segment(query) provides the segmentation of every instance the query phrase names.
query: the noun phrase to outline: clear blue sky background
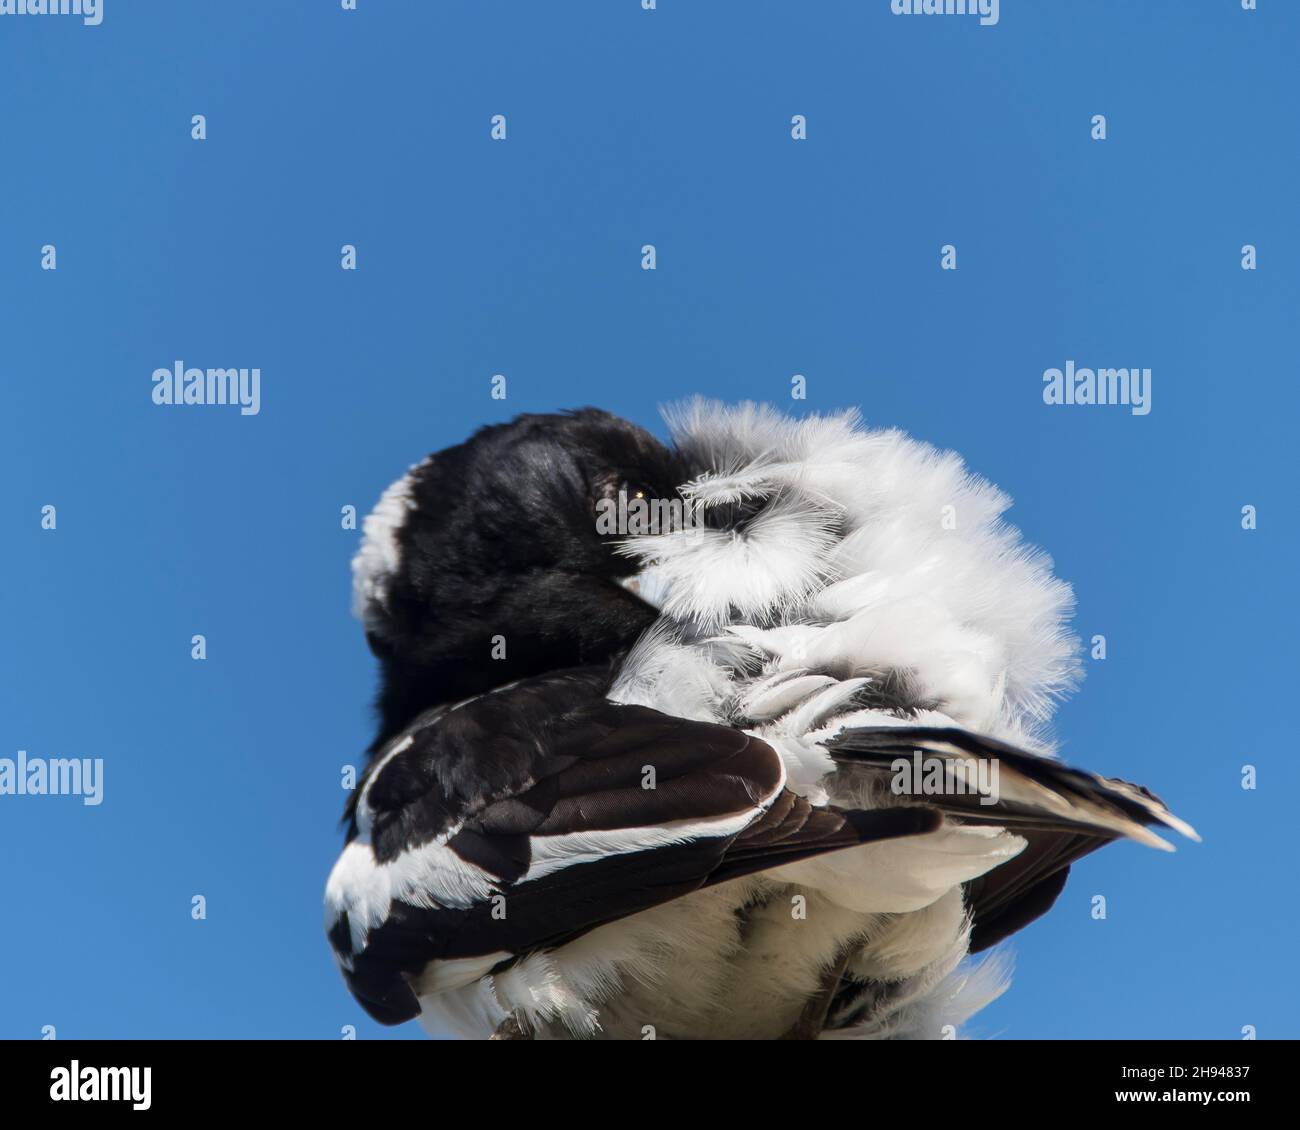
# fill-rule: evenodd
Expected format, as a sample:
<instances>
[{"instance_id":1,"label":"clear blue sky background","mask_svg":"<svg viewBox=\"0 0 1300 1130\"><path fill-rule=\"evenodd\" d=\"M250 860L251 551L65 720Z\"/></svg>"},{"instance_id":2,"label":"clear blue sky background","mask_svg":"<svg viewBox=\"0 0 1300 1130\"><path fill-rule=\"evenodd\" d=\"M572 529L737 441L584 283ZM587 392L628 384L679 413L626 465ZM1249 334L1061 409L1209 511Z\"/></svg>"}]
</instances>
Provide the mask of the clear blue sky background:
<instances>
[{"instance_id":1,"label":"clear blue sky background","mask_svg":"<svg viewBox=\"0 0 1300 1130\"><path fill-rule=\"evenodd\" d=\"M960 18L892 17L887 0L589 2L300 2L108 0L100 28L68 18L0 17L0 485L4 555L2 756L103 757L106 800L1 797L0 1036L188 1037L385 1035L346 996L321 933L320 891L339 844L340 772L369 742L373 665L349 608L349 561L359 535L339 528L342 505L363 510L412 460L517 412L596 404L658 429L657 404L697 392L789 404L790 375L807 375L809 409L862 405L869 419L958 450L1017 499L1011 516L1076 586L1080 634L1107 636L1109 653L1058 717L1065 756L1153 786L1206 836L1173 857L1122 844L1081 863L1052 915L1016 938L1017 983L974 1030L1011 1037L1178 1037L1297 1036L1295 872L1296 480L1300 4L1265 0L1250 14L1235 0L1004 0L998 27ZM152 405L150 373L175 362L262 368L262 414ZM1153 412L1044 406L1041 375L1065 363L1153 368ZM360 270L339 270L342 244L358 246ZM1259 245L1259 271L1240 269L1242 244ZM639 269L641 244L658 246L658 271ZM1108 115L1109 140L1090 140L1092 114ZM938 269L942 244L957 245L957 272ZM495 113L508 115L508 142L488 138ZM494 373L508 375L508 401L489 399ZM57 245L58 271L39 269L44 243ZM209 140L190 140L194 113L207 115ZM795 113L808 115L808 141L790 140ZM208 660L190 659L192 634L207 635ZM1242 764L1258 766L1259 789L1240 788ZM44 504L58 506L57 531L39 529ZM1258 506L1259 530L1240 529L1245 504ZM1108 897L1108 920L1089 917L1094 894ZM206 896L207 921L191 920L192 895Z\"/></svg>"}]
</instances>

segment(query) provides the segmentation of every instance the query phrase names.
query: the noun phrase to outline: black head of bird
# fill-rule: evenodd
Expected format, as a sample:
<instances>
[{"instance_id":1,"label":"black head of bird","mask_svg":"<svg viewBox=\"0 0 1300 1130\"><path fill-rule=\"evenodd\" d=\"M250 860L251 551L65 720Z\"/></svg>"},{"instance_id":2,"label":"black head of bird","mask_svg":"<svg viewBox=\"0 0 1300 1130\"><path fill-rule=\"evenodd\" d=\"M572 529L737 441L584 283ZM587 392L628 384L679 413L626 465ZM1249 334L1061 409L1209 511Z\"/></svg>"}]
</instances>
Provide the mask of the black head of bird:
<instances>
[{"instance_id":1,"label":"black head of bird","mask_svg":"<svg viewBox=\"0 0 1300 1130\"><path fill-rule=\"evenodd\" d=\"M391 487L365 523L365 540L354 564L356 597L371 649L381 662L380 727L375 749L427 707L457 701L545 670L609 661L625 651L655 618L657 612L623 584L639 567L616 551L619 531L608 532L596 519L625 498L672 498L681 479L676 457L646 431L600 410L585 409L567 414L522 415L509 423L483 428L465 442L432 455Z\"/></svg>"}]
</instances>

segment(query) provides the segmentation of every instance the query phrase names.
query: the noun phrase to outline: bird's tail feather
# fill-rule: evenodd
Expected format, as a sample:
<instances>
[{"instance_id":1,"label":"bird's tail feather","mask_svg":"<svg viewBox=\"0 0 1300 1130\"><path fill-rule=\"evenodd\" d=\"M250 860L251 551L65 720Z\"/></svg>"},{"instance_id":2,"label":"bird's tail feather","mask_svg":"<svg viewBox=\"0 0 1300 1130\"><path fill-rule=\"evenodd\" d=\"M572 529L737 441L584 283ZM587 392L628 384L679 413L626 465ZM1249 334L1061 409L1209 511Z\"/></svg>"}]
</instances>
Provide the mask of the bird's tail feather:
<instances>
[{"instance_id":1,"label":"bird's tail feather","mask_svg":"<svg viewBox=\"0 0 1300 1130\"><path fill-rule=\"evenodd\" d=\"M964 900L971 922L970 952L988 949L1045 913L1059 896L1073 862L1120 836L1168 851L1173 846L1150 829L1154 824L1200 841L1195 829L1172 813L1159 798L1141 786L1076 769L956 727L891 727L846 728L825 745L838 763L889 778L890 791L907 793L893 784L910 767L910 784L915 792L917 757L924 767L938 762L940 792L921 787L918 801L962 822L1001 826L1024 838L1026 846L1016 857L965 884ZM973 782L996 787L983 793L942 789L942 785Z\"/></svg>"},{"instance_id":2,"label":"bird's tail feather","mask_svg":"<svg viewBox=\"0 0 1300 1130\"><path fill-rule=\"evenodd\" d=\"M953 727L892 726L844 729L824 745L836 762L891 776L890 790L969 822L999 825L1014 831L1087 833L1105 839L1125 837L1166 851L1174 847L1150 828L1161 825L1199 842L1200 837L1191 826L1173 814L1159 798L1141 786L1079 770L1017 748L1004 742ZM924 775L917 778L918 759Z\"/></svg>"}]
</instances>

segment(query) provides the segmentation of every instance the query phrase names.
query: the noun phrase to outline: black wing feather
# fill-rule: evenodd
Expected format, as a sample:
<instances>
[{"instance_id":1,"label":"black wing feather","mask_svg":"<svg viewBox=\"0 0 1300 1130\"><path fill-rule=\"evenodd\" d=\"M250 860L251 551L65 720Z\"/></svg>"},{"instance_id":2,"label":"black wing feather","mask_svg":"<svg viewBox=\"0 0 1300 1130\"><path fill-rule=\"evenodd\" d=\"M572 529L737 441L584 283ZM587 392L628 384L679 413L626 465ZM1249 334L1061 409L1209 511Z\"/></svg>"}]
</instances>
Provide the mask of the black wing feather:
<instances>
[{"instance_id":1,"label":"black wing feather","mask_svg":"<svg viewBox=\"0 0 1300 1130\"><path fill-rule=\"evenodd\" d=\"M926 797L926 803L966 822L1004 826L1027 840L1027 847L1018 856L965 885L966 903L972 918L971 952L984 951L1049 911L1064 886L1071 863L1123 835L1161 824L1195 835L1147 789L1122 781L1104 778L1025 751L1001 741L953 727L898 727L845 729L827 744L828 751L842 764L884 773L895 757L950 750L954 755L997 760L1006 779L1022 784L1015 797L987 806L971 794ZM1036 799L1035 787L1045 791Z\"/></svg>"},{"instance_id":2,"label":"black wing feather","mask_svg":"<svg viewBox=\"0 0 1300 1130\"><path fill-rule=\"evenodd\" d=\"M349 842L366 835L377 862L390 862L441 839L456 861L488 873L509 904L503 919L485 899L467 907L439 904L436 891L421 891L422 906L394 899L384 920L367 932L364 945L354 951L350 930L335 923L328 932L351 989L370 1014L383 1023L399 1023L420 1013L410 981L431 962L504 953L512 958L562 943L595 928L713 884L867 841L933 831L942 820L936 811L921 807L850 813L812 806L782 788L784 768L773 747L743 731L606 701L606 672L579 670L532 679L423 719L379 753L349 809ZM603 832L626 833L629 839L619 852L559 867L525 882L538 838ZM681 842L650 843L647 836L668 827L682 830ZM737 817L736 828L722 835L699 823Z\"/></svg>"}]
</instances>

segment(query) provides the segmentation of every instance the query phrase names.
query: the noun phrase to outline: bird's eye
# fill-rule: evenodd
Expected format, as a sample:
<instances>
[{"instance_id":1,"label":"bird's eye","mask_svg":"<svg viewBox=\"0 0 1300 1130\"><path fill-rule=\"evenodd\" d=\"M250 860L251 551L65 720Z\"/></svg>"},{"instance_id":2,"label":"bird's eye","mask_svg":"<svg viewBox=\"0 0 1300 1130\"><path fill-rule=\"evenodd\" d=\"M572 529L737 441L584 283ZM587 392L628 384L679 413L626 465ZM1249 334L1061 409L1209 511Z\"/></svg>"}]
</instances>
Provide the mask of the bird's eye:
<instances>
[{"instance_id":1,"label":"bird's eye","mask_svg":"<svg viewBox=\"0 0 1300 1130\"><path fill-rule=\"evenodd\" d=\"M617 500L620 495L627 501L642 500L649 501L658 497L656 492L650 487L643 483L625 479L621 480L611 478L605 480L598 484L595 493L596 499L603 499Z\"/></svg>"}]
</instances>

